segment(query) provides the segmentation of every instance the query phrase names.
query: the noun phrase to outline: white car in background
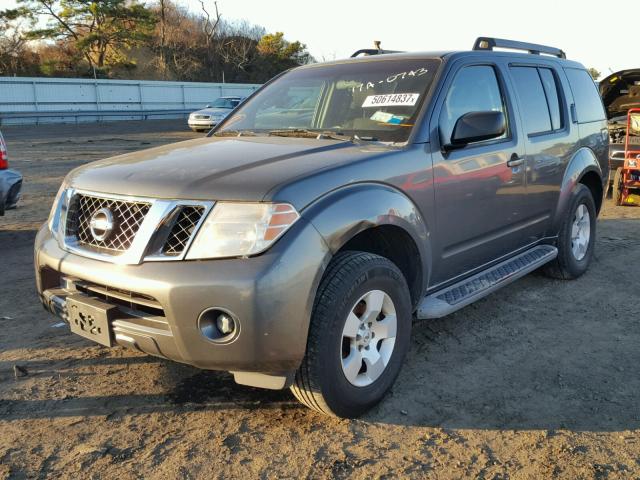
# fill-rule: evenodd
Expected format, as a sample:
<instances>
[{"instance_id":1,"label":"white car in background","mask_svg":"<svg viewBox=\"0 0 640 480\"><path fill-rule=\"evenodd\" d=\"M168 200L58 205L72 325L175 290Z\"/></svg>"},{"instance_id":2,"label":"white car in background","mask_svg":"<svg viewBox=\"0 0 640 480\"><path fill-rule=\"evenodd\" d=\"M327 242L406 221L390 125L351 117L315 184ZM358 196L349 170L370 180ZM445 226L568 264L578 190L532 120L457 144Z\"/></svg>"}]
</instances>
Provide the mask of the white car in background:
<instances>
[{"instance_id":1,"label":"white car in background","mask_svg":"<svg viewBox=\"0 0 640 480\"><path fill-rule=\"evenodd\" d=\"M208 131L220 122L240 104L244 97L234 96L220 97L204 109L194 112L189 115L188 124L191 129L195 131Z\"/></svg>"}]
</instances>

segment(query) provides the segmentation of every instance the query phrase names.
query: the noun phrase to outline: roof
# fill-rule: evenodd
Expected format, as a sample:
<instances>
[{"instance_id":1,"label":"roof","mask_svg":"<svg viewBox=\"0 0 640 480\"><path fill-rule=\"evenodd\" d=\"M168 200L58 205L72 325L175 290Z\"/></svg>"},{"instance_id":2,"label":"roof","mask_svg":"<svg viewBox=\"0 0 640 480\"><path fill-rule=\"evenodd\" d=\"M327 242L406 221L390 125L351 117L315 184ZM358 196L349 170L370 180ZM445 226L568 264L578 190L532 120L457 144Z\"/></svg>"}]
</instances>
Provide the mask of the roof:
<instances>
[{"instance_id":1,"label":"roof","mask_svg":"<svg viewBox=\"0 0 640 480\"><path fill-rule=\"evenodd\" d=\"M464 51L438 51L416 52L399 52L390 50L362 49L355 52L350 58L327 62L320 65L333 65L356 62L383 61L389 59L399 60L406 59L435 58L446 59L464 56L480 56L485 58L491 56L514 58L519 58L526 62L535 59L550 59L571 66L583 68L581 64L566 59L566 54L562 49L538 44L490 37L477 37L472 50ZM495 52L494 48L508 49ZM311 67L319 64L304 66ZM359 54L366 54L360 58ZM375 45L379 48L379 42Z\"/></svg>"},{"instance_id":2,"label":"roof","mask_svg":"<svg viewBox=\"0 0 640 480\"><path fill-rule=\"evenodd\" d=\"M476 56L484 58L491 57L497 57L514 59L516 58L524 62L530 62L536 60L549 60L561 63L566 66L581 68L584 67L578 62L546 55L539 55L524 53L500 51L475 50L458 50L456 51L433 51L407 52L371 55L361 57L341 59L327 62L306 65L298 68L313 68L319 66L328 66L352 63L371 62L390 60L400 60L431 59L438 58L444 60L453 60L457 58L472 56Z\"/></svg>"}]
</instances>

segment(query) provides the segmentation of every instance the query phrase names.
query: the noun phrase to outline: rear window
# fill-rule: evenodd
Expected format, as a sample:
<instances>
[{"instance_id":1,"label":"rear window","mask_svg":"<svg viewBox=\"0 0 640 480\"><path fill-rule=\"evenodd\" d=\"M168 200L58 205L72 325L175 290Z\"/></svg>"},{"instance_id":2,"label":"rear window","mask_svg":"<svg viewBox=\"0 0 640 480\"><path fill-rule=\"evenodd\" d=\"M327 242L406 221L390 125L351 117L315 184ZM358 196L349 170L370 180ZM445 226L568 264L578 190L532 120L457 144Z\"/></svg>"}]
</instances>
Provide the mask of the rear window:
<instances>
[{"instance_id":1,"label":"rear window","mask_svg":"<svg viewBox=\"0 0 640 480\"><path fill-rule=\"evenodd\" d=\"M603 120L606 118L602 102L594 81L587 71L579 69L565 69L574 98L578 120L579 123L584 123Z\"/></svg>"}]
</instances>

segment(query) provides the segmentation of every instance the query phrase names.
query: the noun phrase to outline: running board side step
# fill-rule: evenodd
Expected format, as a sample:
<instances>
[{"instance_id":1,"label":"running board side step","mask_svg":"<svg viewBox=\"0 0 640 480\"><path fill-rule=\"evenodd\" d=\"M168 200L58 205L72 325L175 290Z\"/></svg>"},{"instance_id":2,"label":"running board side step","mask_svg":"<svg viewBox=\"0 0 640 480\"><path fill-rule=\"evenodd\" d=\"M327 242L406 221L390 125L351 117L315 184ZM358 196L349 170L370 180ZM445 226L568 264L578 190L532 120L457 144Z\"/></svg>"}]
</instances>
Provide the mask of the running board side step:
<instances>
[{"instance_id":1,"label":"running board side step","mask_svg":"<svg viewBox=\"0 0 640 480\"><path fill-rule=\"evenodd\" d=\"M418 306L417 315L418 319L426 319L441 318L478 300L524 276L557 257L558 251L556 247L549 245L539 245L460 282L425 297Z\"/></svg>"}]
</instances>

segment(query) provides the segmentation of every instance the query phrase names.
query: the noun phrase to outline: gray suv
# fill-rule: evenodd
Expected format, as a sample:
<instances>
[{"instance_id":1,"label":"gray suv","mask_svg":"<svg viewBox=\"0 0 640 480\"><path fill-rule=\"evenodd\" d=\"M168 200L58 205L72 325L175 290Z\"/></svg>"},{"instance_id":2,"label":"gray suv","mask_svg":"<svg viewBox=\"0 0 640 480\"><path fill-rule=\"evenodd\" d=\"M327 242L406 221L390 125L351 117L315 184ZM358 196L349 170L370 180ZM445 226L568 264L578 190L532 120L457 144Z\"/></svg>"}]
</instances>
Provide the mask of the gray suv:
<instances>
[{"instance_id":1,"label":"gray suv","mask_svg":"<svg viewBox=\"0 0 640 480\"><path fill-rule=\"evenodd\" d=\"M44 307L69 322L71 331L106 346L120 345L201 368L229 371L240 384L275 389L290 388L302 403L321 412L343 417L358 416L377 403L392 386L409 347L412 319L441 318L540 267L554 278L574 279L586 272L593 255L596 223L607 175L607 125L603 106L593 81L581 64L566 60L561 49L490 38L479 38L472 51L427 53L368 51L356 58L300 67L281 74L257 91L206 137L123 155L79 167L67 176L34 245L37 285ZM528 53L494 51L494 46Z\"/></svg>"}]
</instances>

